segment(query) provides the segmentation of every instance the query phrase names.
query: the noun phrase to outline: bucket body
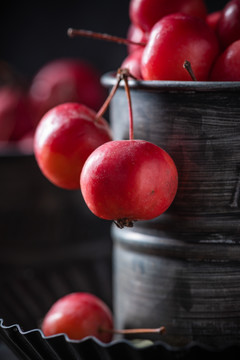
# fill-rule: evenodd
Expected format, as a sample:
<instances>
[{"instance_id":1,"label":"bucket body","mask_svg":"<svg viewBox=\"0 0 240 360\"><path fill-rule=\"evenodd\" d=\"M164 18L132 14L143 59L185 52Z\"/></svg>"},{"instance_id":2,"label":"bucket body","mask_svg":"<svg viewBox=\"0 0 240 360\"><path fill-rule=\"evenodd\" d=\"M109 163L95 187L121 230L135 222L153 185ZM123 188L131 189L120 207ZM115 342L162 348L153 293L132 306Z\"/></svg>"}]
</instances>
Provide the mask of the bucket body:
<instances>
[{"instance_id":1,"label":"bucket body","mask_svg":"<svg viewBox=\"0 0 240 360\"><path fill-rule=\"evenodd\" d=\"M178 82L148 82L131 80L129 83L133 109L134 129L134 138L150 141L161 147L171 155L176 164L179 175L179 185L176 197L168 210L157 218L150 221L137 221L132 228L118 229L114 224L112 228L113 248L113 264L114 308L117 326L121 328L126 327L158 327L163 325L167 328L163 340L172 345L184 345L194 341L218 347L240 341L240 142L240 83ZM129 120L127 99L124 86L120 86L111 103L110 118L115 139L128 139ZM110 88L115 83L111 74L106 74L101 81Z\"/></svg>"}]
</instances>

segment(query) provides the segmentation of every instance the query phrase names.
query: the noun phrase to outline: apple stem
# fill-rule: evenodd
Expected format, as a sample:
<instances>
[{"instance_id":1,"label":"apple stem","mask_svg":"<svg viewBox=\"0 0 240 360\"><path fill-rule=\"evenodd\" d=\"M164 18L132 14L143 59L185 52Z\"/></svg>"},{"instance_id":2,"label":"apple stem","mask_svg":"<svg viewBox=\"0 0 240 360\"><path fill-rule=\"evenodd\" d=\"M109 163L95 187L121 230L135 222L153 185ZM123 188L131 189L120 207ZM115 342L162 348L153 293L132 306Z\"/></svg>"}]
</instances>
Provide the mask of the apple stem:
<instances>
[{"instance_id":1,"label":"apple stem","mask_svg":"<svg viewBox=\"0 0 240 360\"><path fill-rule=\"evenodd\" d=\"M100 328L99 331L102 332L106 332L114 334L128 335L133 334L163 334L167 331L166 330L164 326L162 326L158 328L146 328L128 329L119 330L115 329L110 329Z\"/></svg>"},{"instance_id":2,"label":"apple stem","mask_svg":"<svg viewBox=\"0 0 240 360\"><path fill-rule=\"evenodd\" d=\"M133 140L134 138L133 121L133 117L132 104L130 92L128 81L129 72L127 71L125 75L123 77L124 82L125 86L125 90L127 95L128 104L129 114L129 140Z\"/></svg>"},{"instance_id":3,"label":"apple stem","mask_svg":"<svg viewBox=\"0 0 240 360\"><path fill-rule=\"evenodd\" d=\"M95 119L96 122L101 118L106 111L110 103L118 88L121 81L123 79L125 83L125 87L128 98L129 105L130 125L130 136L129 134L130 139L133 139L133 122L132 109L130 93L127 78L130 77L136 80L136 78L132 75L130 73L128 69L119 68L117 72L117 81L113 87L112 88L107 98L97 113Z\"/></svg>"},{"instance_id":4,"label":"apple stem","mask_svg":"<svg viewBox=\"0 0 240 360\"><path fill-rule=\"evenodd\" d=\"M121 79L121 77L119 76L117 76L117 81L115 85L112 88L107 98L97 113L95 119L97 121L101 118L106 111L110 103L110 102L115 94L119 86Z\"/></svg>"},{"instance_id":5,"label":"apple stem","mask_svg":"<svg viewBox=\"0 0 240 360\"><path fill-rule=\"evenodd\" d=\"M196 77L192 69L191 64L188 60L186 60L183 65L183 68L186 69L191 77L191 78L193 81L197 81Z\"/></svg>"},{"instance_id":6,"label":"apple stem","mask_svg":"<svg viewBox=\"0 0 240 360\"><path fill-rule=\"evenodd\" d=\"M78 36L91 38L103 40L117 43L126 45L130 45L130 44L142 46L144 47L147 44L143 42L137 42L127 39L103 33L100 33L82 29L77 29L69 28L67 31L68 36L70 37L74 37Z\"/></svg>"}]
</instances>

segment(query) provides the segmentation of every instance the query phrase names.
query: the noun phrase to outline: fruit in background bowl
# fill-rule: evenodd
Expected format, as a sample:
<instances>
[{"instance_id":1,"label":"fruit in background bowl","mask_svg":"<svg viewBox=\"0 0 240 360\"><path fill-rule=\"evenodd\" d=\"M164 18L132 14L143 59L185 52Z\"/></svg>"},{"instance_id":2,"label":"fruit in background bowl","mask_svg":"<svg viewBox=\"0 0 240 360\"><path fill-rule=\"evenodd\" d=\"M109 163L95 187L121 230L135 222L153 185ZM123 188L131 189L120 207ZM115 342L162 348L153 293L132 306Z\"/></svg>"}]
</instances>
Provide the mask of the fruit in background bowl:
<instances>
[{"instance_id":1,"label":"fruit in background bowl","mask_svg":"<svg viewBox=\"0 0 240 360\"><path fill-rule=\"evenodd\" d=\"M20 87L24 88L28 85L27 82L27 81L24 76L17 71L11 64L6 61L2 60L0 60L0 86L5 86Z\"/></svg>"},{"instance_id":2,"label":"fruit in background bowl","mask_svg":"<svg viewBox=\"0 0 240 360\"><path fill-rule=\"evenodd\" d=\"M5 143L5 145L8 143L15 143L17 142L33 129L34 125L33 119L31 111L29 99L24 91L18 87L8 86L4 86L0 87L0 141Z\"/></svg>"},{"instance_id":3,"label":"fruit in background bowl","mask_svg":"<svg viewBox=\"0 0 240 360\"><path fill-rule=\"evenodd\" d=\"M113 320L111 311L105 303L99 298L92 294L81 292L77 292L66 295L55 302L43 319L42 326L42 331L45 336L49 336L64 333L72 340L80 340L88 336L93 336L105 343L110 342L112 338Z\"/></svg>"},{"instance_id":4,"label":"fruit in background bowl","mask_svg":"<svg viewBox=\"0 0 240 360\"><path fill-rule=\"evenodd\" d=\"M10 136L15 124L15 117L16 117L14 109L16 108L18 101L18 100L11 88L6 88L6 87L0 89L0 141L4 141L5 142L9 140Z\"/></svg>"},{"instance_id":5,"label":"fruit in background bowl","mask_svg":"<svg viewBox=\"0 0 240 360\"><path fill-rule=\"evenodd\" d=\"M102 117L96 118L97 114L92 110L82 104L76 103L65 103L57 106L48 111L43 117L37 126L34 138L34 153L38 164L43 174L55 185L67 189L79 189L80 185L80 174L84 163L93 150L104 143L111 140L111 133L110 128L106 120Z\"/></svg>"},{"instance_id":6,"label":"fruit in background bowl","mask_svg":"<svg viewBox=\"0 0 240 360\"><path fill-rule=\"evenodd\" d=\"M105 90L100 83L100 75L96 69L85 61L78 59L67 58L54 60L43 66L37 73L33 79L30 87L29 94L35 112L38 120L40 120L45 113L52 108L62 103L69 102L79 102L97 111L105 97Z\"/></svg>"}]
</instances>

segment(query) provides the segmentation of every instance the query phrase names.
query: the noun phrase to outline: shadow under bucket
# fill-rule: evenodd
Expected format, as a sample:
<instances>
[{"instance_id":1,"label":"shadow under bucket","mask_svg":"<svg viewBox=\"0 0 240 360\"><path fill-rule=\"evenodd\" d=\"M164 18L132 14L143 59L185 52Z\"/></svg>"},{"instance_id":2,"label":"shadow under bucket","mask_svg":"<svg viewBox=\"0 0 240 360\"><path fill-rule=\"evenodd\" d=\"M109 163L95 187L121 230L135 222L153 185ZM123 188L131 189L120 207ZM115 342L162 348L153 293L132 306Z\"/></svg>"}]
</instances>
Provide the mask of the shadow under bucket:
<instances>
[{"instance_id":1,"label":"shadow under bucket","mask_svg":"<svg viewBox=\"0 0 240 360\"><path fill-rule=\"evenodd\" d=\"M141 81L129 80L132 101L135 139L142 139L150 141L166 150L175 161L179 174L179 187L175 200L166 213L151 221L137 221L132 228L117 229L116 225L112 227L113 249L113 280L114 308L116 327L158 327L163 324L166 328L166 334L163 339L166 343L179 346L195 341L217 347L240 342L240 139L240 83L207 82ZM128 139L129 124L128 105L124 88L121 84L111 103L110 108L110 118L114 139ZM109 88L116 82L114 76L110 73L103 76L102 83Z\"/></svg>"}]
</instances>

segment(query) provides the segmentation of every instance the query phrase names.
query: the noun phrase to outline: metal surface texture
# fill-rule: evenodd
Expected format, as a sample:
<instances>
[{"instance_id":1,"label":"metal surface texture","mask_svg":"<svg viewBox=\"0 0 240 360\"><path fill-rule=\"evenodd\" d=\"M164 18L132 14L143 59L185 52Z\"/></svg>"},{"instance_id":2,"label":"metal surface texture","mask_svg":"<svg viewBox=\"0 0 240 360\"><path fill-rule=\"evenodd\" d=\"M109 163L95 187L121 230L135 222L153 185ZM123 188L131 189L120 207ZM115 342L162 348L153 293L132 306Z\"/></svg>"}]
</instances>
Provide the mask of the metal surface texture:
<instances>
[{"instance_id":1,"label":"metal surface texture","mask_svg":"<svg viewBox=\"0 0 240 360\"><path fill-rule=\"evenodd\" d=\"M132 101L135 139L142 139L150 141L166 150L173 158L177 166L179 174L179 187L175 200L166 213L151 221L137 221L132 228L119 229L113 226L112 233L114 244L114 307L117 326L123 327L166 326L166 342L176 345L185 344L195 340L218 347L222 345L240 341L240 175L240 83L162 82L148 82L131 80L129 84ZM120 86L111 103L110 116L114 139L128 139L129 120L127 99L124 88ZM114 82L112 74L106 74L102 80L104 85L110 88Z\"/></svg>"}]
</instances>

